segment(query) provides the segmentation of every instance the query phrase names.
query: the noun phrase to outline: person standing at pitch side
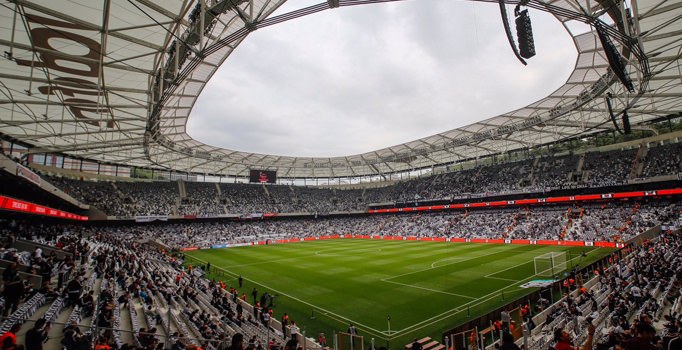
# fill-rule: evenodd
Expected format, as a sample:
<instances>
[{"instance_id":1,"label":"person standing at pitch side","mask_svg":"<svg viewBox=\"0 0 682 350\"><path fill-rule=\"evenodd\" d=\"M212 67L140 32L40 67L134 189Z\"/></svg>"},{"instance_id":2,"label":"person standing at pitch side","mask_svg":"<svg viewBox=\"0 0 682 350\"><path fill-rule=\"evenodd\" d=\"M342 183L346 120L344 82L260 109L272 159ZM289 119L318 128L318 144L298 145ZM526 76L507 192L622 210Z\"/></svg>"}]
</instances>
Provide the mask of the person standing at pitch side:
<instances>
[{"instance_id":1,"label":"person standing at pitch side","mask_svg":"<svg viewBox=\"0 0 682 350\"><path fill-rule=\"evenodd\" d=\"M353 347L354 343L354 338L357 334L357 330L355 326L351 323L348 328L348 332L350 335L351 344Z\"/></svg>"}]
</instances>

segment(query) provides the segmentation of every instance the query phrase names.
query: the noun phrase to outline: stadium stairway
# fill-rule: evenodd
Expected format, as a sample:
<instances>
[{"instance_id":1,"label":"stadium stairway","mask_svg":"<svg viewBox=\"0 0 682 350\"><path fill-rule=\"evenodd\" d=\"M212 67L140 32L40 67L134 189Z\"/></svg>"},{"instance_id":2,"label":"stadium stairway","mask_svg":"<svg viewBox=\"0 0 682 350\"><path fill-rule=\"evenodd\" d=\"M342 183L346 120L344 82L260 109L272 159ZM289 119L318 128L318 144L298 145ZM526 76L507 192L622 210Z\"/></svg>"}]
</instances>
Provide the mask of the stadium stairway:
<instances>
[{"instance_id":1,"label":"stadium stairway","mask_svg":"<svg viewBox=\"0 0 682 350\"><path fill-rule=\"evenodd\" d=\"M48 339L43 347L46 350L57 350L62 348L61 342L63 329L74 317L74 313L79 315L79 310L75 310L73 306L66 306L66 299L59 298L46 300L43 304L38 307L27 317L21 329L17 334L17 340L19 344L25 344L25 333L30 330L38 319L42 318L46 318L51 325L48 335ZM85 274L85 290L96 290L95 296L98 294L97 290L99 286L94 283L96 279L92 269ZM50 287L56 288L56 279L53 278L50 283ZM89 324L90 320L81 320L78 316L79 324ZM82 329L84 333L88 329Z\"/></svg>"},{"instance_id":2,"label":"stadium stairway","mask_svg":"<svg viewBox=\"0 0 682 350\"><path fill-rule=\"evenodd\" d=\"M445 346L441 344L437 341L429 337L425 337L423 338L418 340L418 343L422 345L422 350L445 350ZM413 346L413 343L408 343L410 344L406 344L404 348L407 350L411 350Z\"/></svg>"},{"instance_id":3,"label":"stadium stairway","mask_svg":"<svg viewBox=\"0 0 682 350\"><path fill-rule=\"evenodd\" d=\"M183 179L179 179L177 183L178 183L178 188L181 200L188 197L186 188L185 183Z\"/></svg>"},{"instance_id":4,"label":"stadium stairway","mask_svg":"<svg viewBox=\"0 0 682 350\"><path fill-rule=\"evenodd\" d=\"M83 284L83 292L93 291L96 306L100 292L105 289L110 289L115 297L115 327L118 331L115 336L117 343L138 344L137 337L140 328L148 329L157 326L157 335L163 340L167 339L168 334L175 332L184 333L188 340L195 345L200 345L193 339L200 338L195 326L187 321L181 310L187 309L187 304L182 300L171 302L178 305L168 305L163 297L158 295L150 295L154 301L154 310L162 316L162 325L156 325L156 321L145 313L145 306L139 298L131 298L128 307L119 304L116 299L124 292L119 285L112 280L106 280L96 275L93 270L91 265L86 263L86 272ZM73 321L80 325L81 331L86 334L91 331L96 321L96 316L89 316L83 317L80 312L80 307L66 306L65 300L60 297L47 299L40 294L36 294L33 299L37 302L25 302L21 305L26 305L10 318L10 322L1 322L2 326L10 327L13 319L25 321L17 336L19 344L25 344L25 333L32 328L35 321L43 317L49 320L51 325L48 335L48 339L44 345L44 350L57 350L62 349L63 329ZM50 287L56 288L56 278L52 278ZM192 307L199 308L207 305L196 305Z\"/></svg>"},{"instance_id":5,"label":"stadium stairway","mask_svg":"<svg viewBox=\"0 0 682 350\"><path fill-rule=\"evenodd\" d=\"M118 303L118 299L125 291L113 277L103 278L94 273L93 263L78 264L74 271L84 268L83 293L93 291L94 304L98 306L101 292L108 289L114 297L114 329L113 338L117 345L129 344L139 346L138 335L141 328L149 329L153 327L157 328L156 336L163 342L168 341L168 336L176 332L183 334L188 345L201 346L205 345L198 327L189 317L191 310L203 310L219 319L222 313L211 304L212 295L208 291L208 281L202 280L196 281L197 295L195 299L184 299L175 295L169 303L161 293L149 293L152 300L151 312L146 312L147 305L138 297L131 297L127 306ZM47 315L52 324L48 334L49 339L44 345L45 350L61 350L64 327L73 322L80 325L82 333L87 334L96 330L97 316L82 316L80 307L66 306L61 298L45 300L44 296L38 295L40 301L31 303L30 312L22 311L21 320L28 320L18 335L19 344L25 344L25 333L31 329L35 321ZM259 322L250 320L254 308L247 303L237 300L243 306L247 320L238 325L230 322L220 322L220 328L228 335L240 332L248 338L255 336L264 342L274 337L281 341L284 336L279 330L281 326L277 320L272 319L269 328ZM139 274L151 279L154 274L160 283L176 284L177 269L167 263L150 259L140 259ZM110 245L91 242L90 256L94 257L98 249L110 249ZM424 350L442 350L443 348L429 342L424 345ZM182 278L182 285L190 285L190 278L185 274ZM134 277L129 275L123 283L125 287L132 283ZM314 348L314 339L307 338L308 348ZM131 255L136 253L124 248L121 252ZM55 288L56 278L52 277L50 286ZM215 349L217 344L208 344L207 349ZM236 304L230 299L231 308L236 309ZM160 315L158 326L156 315Z\"/></svg>"},{"instance_id":6,"label":"stadium stairway","mask_svg":"<svg viewBox=\"0 0 682 350\"><path fill-rule=\"evenodd\" d=\"M649 148L647 147L640 147L636 155L630 172L628 176L628 180L635 179L639 177L642 173L644 168L646 158L648 154Z\"/></svg>"}]
</instances>

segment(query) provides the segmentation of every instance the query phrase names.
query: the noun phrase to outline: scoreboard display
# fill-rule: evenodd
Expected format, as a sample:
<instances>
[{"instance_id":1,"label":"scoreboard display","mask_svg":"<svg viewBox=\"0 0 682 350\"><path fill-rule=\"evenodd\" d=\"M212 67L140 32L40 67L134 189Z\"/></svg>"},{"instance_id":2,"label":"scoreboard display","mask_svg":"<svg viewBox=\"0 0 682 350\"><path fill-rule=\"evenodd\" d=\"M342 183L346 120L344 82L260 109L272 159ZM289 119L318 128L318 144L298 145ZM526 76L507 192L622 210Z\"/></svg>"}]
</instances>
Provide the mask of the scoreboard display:
<instances>
[{"instance_id":1,"label":"scoreboard display","mask_svg":"<svg viewBox=\"0 0 682 350\"><path fill-rule=\"evenodd\" d=\"M277 175L276 171L264 170L254 170L250 170L250 175L249 179L250 183L272 183L272 184L276 183Z\"/></svg>"}]
</instances>

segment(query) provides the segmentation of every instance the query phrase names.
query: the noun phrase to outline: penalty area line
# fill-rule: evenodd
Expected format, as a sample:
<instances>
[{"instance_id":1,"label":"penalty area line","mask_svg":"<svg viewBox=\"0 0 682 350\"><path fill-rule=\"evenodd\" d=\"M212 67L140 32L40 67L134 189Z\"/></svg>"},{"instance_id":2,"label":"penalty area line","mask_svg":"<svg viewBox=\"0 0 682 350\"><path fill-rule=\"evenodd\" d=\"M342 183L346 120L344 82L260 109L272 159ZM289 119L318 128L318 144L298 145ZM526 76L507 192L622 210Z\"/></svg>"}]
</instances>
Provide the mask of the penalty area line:
<instances>
[{"instance_id":1,"label":"penalty area line","mask_svg":"<svg viewBox=\"0 0 682 350\"><path fill-rule=\"evenodd\" d=\"M448 257L434 261L431 265L431 269L443 266L447 266L447 265L456 263L462 260L466 259L467 258L459 257ZM453 263L449 263L442 265L438 266L437 264L440 262L444 262L442 261L454 261Z\"/></svg>"},{"instance_id":2,"label":"penalty area line","mask_svg":"<svg viewBox=\"0 0 682 350\"><path fill-rule=\"evenodd\" d=\"M391 283L404 286L406 287L424 290L436 293L445 294L460 297L469 299L474 300L478 299L477 298L465 295L454 293L437 290L429 288L412 285L398 282L392 281L386 279L382 279L381 282Z\"/></svg>"},{"instance_id":3,"label":"penalty area line","mask_svg":"<svg viewBox=\"0 0 682 350\"><path fill-rule=\"evenodd\" d=\"M474 256L458 257L453 257L460 260L449 263L435 267L434 268L434 264L440 261L445 260L443 259L437 260L431 264L431 267L409 272L391 276L384 279L381 281L388 281L388 280L409 275L416 274L426 271L447 266L454 265L475 259L493 255L503 253L506 251L497 251L497 250L486 254Z\"/></svg>"},{"instance_id":4,"label":"penalty area line","mask_svg":"<svg viewBox=\"0 0 682 350\"><path fill-rule=\"evenodd\" d=\"M500 280L505 281L514 282L518 282L519 280L503 278L498 277L484 276L484 278Z\"/></svg>"},{"instance_id":5,"label":"penalty area line","mask_svg":"<svg viewBox=\"0 0 682 350\"><path fill-rule=\"evenodd\" d=\"M518 290L518 287L521 283L529 281L537 277L535 275L531 275L530 277L523 279L485 295L477 299L454 308L432 317L423 320L405 328L396 331L392 331L393 335L392 339L405 333L413 332L429 326L441 321L442 319L451 317L471 306L477 306L495 297L499 293L506 290ZM599 250L603 247L598 247L586 253L590 254ZM571 257L567 262L577 259L578 257ZM517 288L511 289L516 286Z\"/></svg>"}]
</instances>

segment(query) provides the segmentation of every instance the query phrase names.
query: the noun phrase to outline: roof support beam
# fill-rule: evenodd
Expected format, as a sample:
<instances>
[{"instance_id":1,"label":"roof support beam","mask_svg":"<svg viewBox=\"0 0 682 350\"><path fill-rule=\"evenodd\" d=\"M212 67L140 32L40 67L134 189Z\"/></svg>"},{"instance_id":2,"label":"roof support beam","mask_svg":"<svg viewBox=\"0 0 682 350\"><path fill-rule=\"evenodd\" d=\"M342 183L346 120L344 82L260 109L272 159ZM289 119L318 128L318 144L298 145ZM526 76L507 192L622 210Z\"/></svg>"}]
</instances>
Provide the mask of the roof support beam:
<instances>
[{"instance_id":1,"label":"roof support beam","mask_svg":"<svg viewBox=\"0 0 682 350\"><path fill-rule=\"evenodd\" d=\"M0 73L0 79L5 80L31 81L35 83L39 83L50 84L50 80L45 78L35 77L31 77ZM132 88L116 86L107 86L107 91L112 92L118 92L137 93L147 95L147 89ZM82 84L70 82L65 80L66 81L60 81L58 85L65 86L73 87L77 88L79 87L83 88ZM94 88L94 82L93 85Z\"/></svg>"},{"instance_id":2,"label":"roof support beam","mask_svg":"<svg viewBox=\"0 0 682 350\"><path fill-rule=\"evenodd\" d=\"M92 59L79 56L77 58L60 51L51 50L42 48L38 48L19 43L12 43L2 39L0 39L0 46L14 47L15 49L19 49L31 52L43 53L47 53L51 56L62 57L71 61L93 63L99 65L99 60ZM149 70L129 65L111 64L108 67L126 71L141 73L148 75L152 75L153 72Z\"/></svg>"},{"instance_id":3,"label":"roof support beam","mask_svg":"<svg viewBox=\"0 0 682 350\"><path fill-rule=\"evenodd\" d=\"M102 28L98 25L93 24L82 20L78 18L67 15L64 13L48 8L26 0L8 0L15 3L23 7L29 8L38 12L42 13L76 24L93 31L101 32ZM163 48L155 44L130 36L119 33L110 33L110 35L123 40L143 46L151 48L157 51L162 50ZM142 0L135 0L140 1Z\"/></svg>"}]
</instances>

